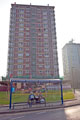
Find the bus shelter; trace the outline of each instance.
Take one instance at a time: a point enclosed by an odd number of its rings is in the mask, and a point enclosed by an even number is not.
[[[46,99],[48,100],[49,97],[52,92],[52,91],[56,90],[54,91],[58,91],[59,94],[60,92],[60,98],[62,105],[63,103],[63,93],[62,84],[62,80],[58,79],[32,79],[18,78],[11,78],[10,81],[10,98],[9,109],[11,109],[12,105],[12,94],[14,91],[14,86],[13,88],[15,82],[17,84],[18,83],[24,84],[27,86],[25,88],[30,86],[28,85],[31,85],[30,89],[32,86],[32,89],[34,84],[35,86],[35,84],[39,86],[35,88],[38,90],[39,90],[39,88],[43,86],[43,85],[47,87],[44,87],[44,89],[43,88],[40,90],[43,92],[47,92],[47,94],[48,94]],[[46,91],[42,91],[44,90],[45,90]]]

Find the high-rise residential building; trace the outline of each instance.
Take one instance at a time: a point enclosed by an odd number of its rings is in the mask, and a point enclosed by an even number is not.
[[[80,78],[80,44],[74,43],[73,44],[73,40],[71,41],[64,46],[62,50],[63,58],[63,64],[64,78],[66,80],[71,80],[72,84],[73,84],[74,81],[75,88],[78,88],[78,84],[80,87],[80,80],[77,78]]]
[[[59,76],[58,60],[57,49],[56,33],[55,18],[55,13],[54,6],[46,6],[30,5],[32,4],[28,5],[17,4],[15,3],[16,4],[11,4],[10,19],[9,41],[8,60],[8,68],[7,75],[11,75],[15,77],[18,76],[18,77],[22,76],[28,78],[58,78]]]

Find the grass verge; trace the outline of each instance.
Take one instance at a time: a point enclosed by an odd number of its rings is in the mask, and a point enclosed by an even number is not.
[[[60,91],[49,91],[44,93],[43,94],[43,95],[46,99],[47,102],[60,101],[61,100],[61,96]],[[26,102],[28,99],[29,94],[28,93],[24,93],[18,92],[17,93],[13,93],[12,98],[12,103],[15,102]],[[9,97],[10,99],[9,93],[5,92],[0,92],[0,105],[5,105],[9,104]],[[75,97],[73,92],[71,91],[73,90],[63,90],[63,99],[65,100],[74,99]]]

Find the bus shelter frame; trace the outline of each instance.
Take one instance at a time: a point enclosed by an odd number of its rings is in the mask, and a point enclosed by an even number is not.
[[[25,82],[32,83],[55,83],[60,84],[60,86],[61,90],[60,88],[61,94],[61,102],[63,105],[63,94],[62,81],[61,79],[33,79],[35,80],[31,79],[27,79],[15,78],[11,78],[10,81],[10,96],[9,109],[11,109],[12,105],[12,90],[14,81],[16,83],[27,83]]]

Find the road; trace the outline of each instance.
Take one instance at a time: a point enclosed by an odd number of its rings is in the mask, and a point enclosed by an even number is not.
[[[19,113],[7,115],[0,115],[0,120],[80,120],[80,106],[73,106],[75,107],[70,107],[63,109],[63,108],[51,110],[37,111],[38,112],[33,111],[35,112],[29,112],[25,113],[27,112],[21,113]]]

